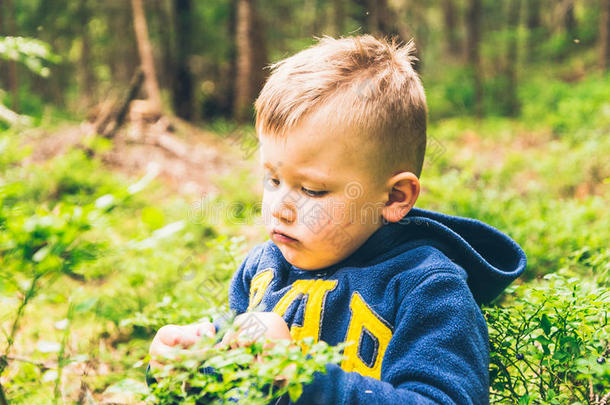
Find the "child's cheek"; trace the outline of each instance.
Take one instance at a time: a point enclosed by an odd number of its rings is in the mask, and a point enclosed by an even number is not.
[[[325,205],[325,212],[328,214],[325,218],[322,232],[319,233],[318,238],[330,249],[335,250],[342,249],[348,241],[350,228],[354,223],[354,212],[350,204],[344,201],[333,201]]]

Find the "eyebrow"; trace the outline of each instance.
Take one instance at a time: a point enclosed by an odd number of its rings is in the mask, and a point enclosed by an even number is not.
[[[303,173],[296,170],[295,177],[299,179],[303,179],[318,183],[319,183],[325,187],[328,185],[330,178],[317,172],[313,171]],[[271,164],[268,162],[264,162],[264,168],[267,168],[274,172],[278,170]]]
[[[267,162],[264,163],[264,168],[268,168],[273,171],[275,171],[276,170],[274,166]]]

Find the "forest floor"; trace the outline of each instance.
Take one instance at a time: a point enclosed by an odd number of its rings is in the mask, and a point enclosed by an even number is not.
[[[99,156],[108,169],[120,172],[130,177],[138,177],[151,172],[168,187],[168,191],[175,192],[187,196],[199,195],[218,191],[211,176],[226,175],[234,169],[239,155],[232,145],[231,138],[227,141],[215,134],[172,116],[169,132],[164,125],[143,125],[136,122],[127,125],[114,136],[110,149],[102,151]],[[32,147],[32,153],[26,161],[28,163],[47,161],[65,153],[73,148],[82,148],[93,140],[93,125],[86,121],[79,124],[66,124],[54,129],[35,128],[24,133],[24,142]],[[252,161],[241,160],[238,164],[251,165]]]

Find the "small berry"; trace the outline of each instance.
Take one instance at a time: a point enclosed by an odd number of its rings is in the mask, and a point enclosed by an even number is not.
[[[606,360],[605,358],[600,356],[600,357],[597,358],[597,363],[600,364],[604,364]]]
[[[516,355],[516,359],[518,360],[522,360],[524,359],[524,355],[521,353],[517,353]]]

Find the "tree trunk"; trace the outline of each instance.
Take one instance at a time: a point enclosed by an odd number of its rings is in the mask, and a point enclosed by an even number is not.
[[[142,64],[139,52],[137,40],[133,41],[118,40],[118,38],[131,38],[135,30],[133,16],[129,11],[130,3],[106,2],[104,9],[96,9],[96,12],[104,11],[104,18],[107,22],[109,32],[112,32],[114,40],[111,45],[104,48],[106,53],[105,58],[111,69],[112,75],[112,80],[117,83],[128,83],[132,77],[136,69],[140,68]]]
[[[317,0],[304,0],[302,7],[303,15],[301,22],[302,23],[301,32],[301,36],[309,37],[313,34],[316,34],[318,29],[317,22]]]
[[[567,0],[564,16],[564,25],[566,34],[568,35],[570,39],[574,39],[576,35],[576,21],[574,11],[574,0]]]
[[[253,52],[250,33],[252,22],[252,4],[253,0],[237,0],[236,30],[236,42],[237,52],[236,93],[234,103],[234,112],[235,118],[238,122],[243,123],[249,120],[250,103],[252,92],[253,94],[251,78],[253,69]]]
[[[398,35],[395,22],[395,16],[391,14],[388,4],[388,0],[378,0],[377,10],[378,16],[378,27],[380,34],[387,35]]]
[[[505,70],[506,68],[507,86],[506,93],[507,111],[510,116],[514,116],[518,114],[519,106],[517,95],[517,84],[518,48],[518,30],[521,0],[511,0],[509,3],[508,18],[508,25],[509,35],[507,43],[506,63]]]
[[[333,34],[336,38],[343,34],[345,25],[345,13],[344,0],[333,0],[332,4],[333,8],[332,7],[333,15]]]
[[[367,28],[369,33],[376,36],[380,34],[379,13],[379,6],[377,0],[366,0],[366,14]]]
[[[257,12],[257,8],[253,6],[253,20],[251,36],[253,55],[253,60],[252,91],[250,99],[250,108],[253,112],[253,103],[265,82],[266,78],[266,73],[264,68],[268,62],[268,58],[265,33],[263,20],[261,15]]]
[[[19,112],[19,93],[18,70],[16,61],[7,61],[8,69],[8,85],[11,96],[11,107],[14,112]],[[15,10],[13,0],[5,0],[5,10],[8,18],[4,21],[6,24],[7,34],[10,36],[16,36]]]
[[[139,53],[142,67],[145,77],[145,87],[150,105],[151,113],[161,114],[161,100],[160,93],[155,71],[153,55],[148,33],[147,25],[142,0],[131,0],[133,12],[133,19]]]
[[[531,60],[536,58],[537,45],[541,38],[540,32],[541,28],[541,23],[540,12],[541,7],[540,0],[527,0],[527,20],[526,24],[527,28],[527,47],[528,59]]]
[[[221,83],[217,92],[220,102],[220,112],[224,117],[231,118],[235,118],[235,99],[237,91],[237,85],[236,81],[237,73],[237,0],[230,0],[230,12],[226,27],[228,34],[229,45],[228,62],[227,67],[221,70]],[[215,114],[214,111],[209,115]]]
[[[80,58],[80,64],[81,88],[80,95],[84,106],[89,107],[92,101],[92,97],[95,98],[94,81],[90,60],[90,52],[91,42],[88,28],[89,12],[87,4],[87,0],[81,0],[80,5],[79,13],[81,29],[82,48]]]
[[[193,79],[188,64],[188,58],[191,52],[192,24],[192,5],[191,0],[173,0],[176,32],[176,39],[174,48],[175,52],[172,93],[173,108],[177,116],[189,120],[193,118]]]
[[[468,8],[466,16],[467,39],[466,48],[466,59],[471,69],[474,89],[474,106],[476,117],[483,117],[483,105],[482,72],[480,60],[479,44],[480,40],[481,14],[482,0],[469,0]]]
[[[160,49],[161,57],[160,68],[157,72],[157,77],[159,82],[160,88],[165,88],[172,89],[173,83],[174,61],[173,53],[175,38],[175,29],[173,7],[173,2],[166,0],[154,0],[155,9],[154,12],[158,18],[159,29],[164,32],[160,39]]]
[[[600,42],[599,46],[600,58],[600,66],[602,70],[608,70],[610,67],[610,0],[600,0],[600,25],[599,34]]]
[[[242,124],[251,120],[252,104],[264,80],[264,74],[263,67],[266,62],[266,48],[262,25],[257,14],[255,0],[237,0],[236,21],[236,83],[234,103],[234,118]]]
[[[4,60],[0,60],[0,88],[8,88],[8,69]],[[5,14],[4,5],[4,0],[0,0],[0,35],[6,35],[5,28],[5,23],[4,18]]]
[[[457,38],[456,21],[456,8],[453,0],[443,0],[442,6],[444,21],[445,44],[448,54],[452,56],[457,56],[461,54],[460,43]]]
[[[422,65],[422,59],[424,44],[423,37],[416,35],[415,29],[420,28],[421,26],[415,26],[412,24],[407,24],[407,18],[403,17],[406,15],[417,14],[416,12],[408,9],[409,5],[413,8],[413,4],[409,4],[408,1],[403,0],[401,1],[391,1],[388,5],[388,15],[393,17],[392,20],[393,28],[392,33],[396,35],[400,40],[406,43],[412,39],[416,39],[415,46],[416,44],[415,55],[417,59],[413,64],[413,68],[419,73],[421,73]],[[419,23],[424,25],[424,21]]]

